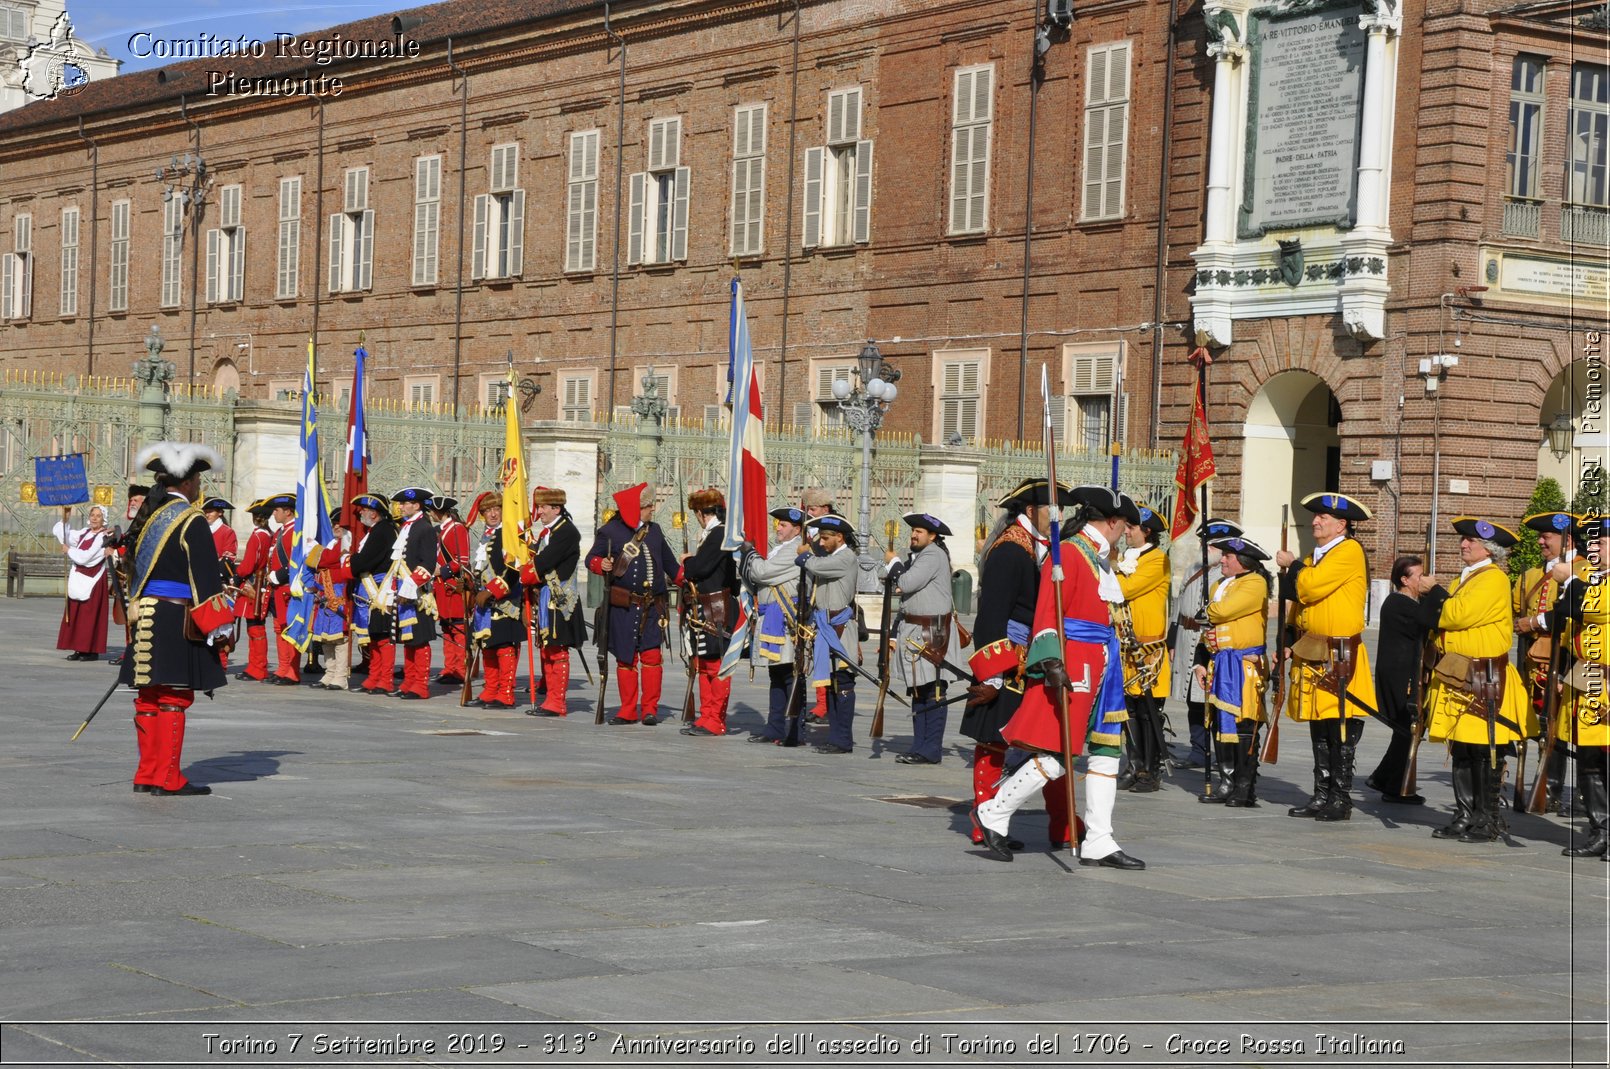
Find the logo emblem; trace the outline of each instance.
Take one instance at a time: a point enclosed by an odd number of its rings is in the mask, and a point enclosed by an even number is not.
[[[87,62],[92,58],[92,54],[72,37],[72,29],[68,14],[64,10],[53,23],[48,41],[30,40],[27,53],[21,62],[22,77],[21,88],[29,98],[37,100],[71,96],[81,91],[89,82]]]

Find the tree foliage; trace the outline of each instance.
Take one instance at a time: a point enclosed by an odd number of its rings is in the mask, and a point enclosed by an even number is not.
[[[1543,560],[1537,532],[1522,526],[1518,529],[1519,541],[1511,550],[1509,556],[1509,569],[1512,576],[1522,576],[1528,569],[1542,565]],[[1566,509],[1566,498],[1558,482],[1552,478],[1543,478],[1535,486],[1524,515],[1531,515],[1541,512]]]

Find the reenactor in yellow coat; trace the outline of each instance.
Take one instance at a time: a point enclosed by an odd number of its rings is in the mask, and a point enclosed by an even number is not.
[[[1452,823],[1433,832],[1433,836],[1471,843],[1492,841],[1505,830],[1499,802],[1505,760],[1516,742],[1535,732],[1536,719],[1519,676],[1509,658],[1514,639],[1510,586],[1504,567],[1508,549],[1518,541],[1516,534],[1500,525],[1472,517],[1457,517],[1451,525],[1460,535],[1460,556],[1465,566],[1443,602],[1439,614],[1436,661],[1428,703],[1430,739],[1449,742],[1456,810]]]
[[[1141,794],[1159,790],[1162,761],[1166,753],[1161,706],[1170,694],[1170,659],[1167,641],[1170,571],[1167,554],[1157,544],[1166,523],[1155,511],[1137,503],[1141,523],[1127,525],[1127,547],[1114,568],[1126,602],[1114,610],[1124,664],[1126,702],[1129,714],[1128,735],[1129,769],[1119,780],[1119,787]]]
[[[1315,546],[1311,556],[1300,561],[1284,549],[1276,553],[1288,597],[1299,605],[1295,620],[1298,636],[1290,648],[1291,664],[1286,713],[1294,720],[1308,723],[1314,759],[1314,794],[1307,804],[1287,810],[1290,816],[1327,821],[1349,820],[1356,747],[1363,730],[1363,717],[1376,708],[1374,681],[1362,641],[1368,588],[1367,558],[1361,545],[1352,536],[1354,523],[1370,519],[1370,512],[1360,503],[1338,492],[1310,494],[1299,503],[1313,514],[1311,525]]]
[[[1567,512],[1542,512],[1525,517],[1522,524],[1536,531],[1545,561],[1517,578],[1513,588],[1513,606],[1516,630],[1524,636],[1525,654],[1520,668],[1533,706],[1540,716],[1544,708],[1545,688],[1555,636],[1545,622],[1545,615],[1553,608],[1561,590],[1561,583],[1550,574],[1557,565],[1564,561],[1572,574],[1584,579],[1592,569],[1587,557],[1579,555],[1575,527],[1578,518]],[[1543,812],[1560,812],[1567,752],[1559,746],[1552,749],[1545,772],[1547,789]],[[1571,623],[1561,620],[1561,655],[1569,650]],[[1565,723],[1565,704],[1559,703],[1560,725]]]
[[[1582,576],[1568,563],[1556,564],[1552,577],[1561,584],[1561,594],[1551,613],[1558,613],[1574,625],[1566,630],[1575,664],[1564,675],[1563,716],[1556,720],[1557,746],[1568,743],[1575,747],[1578,786],[1589,823],[1588,839],[1562,849],[1564,856],[1610,858],[1610,798],[1607,794],[1607,767],[1610,763],[1610,692],[1606,692],[1610,671],[1610,574],[1610,517],[1589,517],[1578,524],[1578,543],[1585,547],[1593,567]]]
[[[1255,786],[1258,763],[1258,728],[1265,718],[1264,693],[1270,676],[1267,649],[1270,579],[1263,565],[1270,555],[1249,539],[1234,537],[1209,543],[1223,553],[1220,566],[1225,576],[1215,585],[1206,608],[1208,627],[1202,632],[1212,661],[1202,672],[1208,707],[1208,723],[1220,772],[1218,786],[1197,800],[1236,808],[1257,807]]]

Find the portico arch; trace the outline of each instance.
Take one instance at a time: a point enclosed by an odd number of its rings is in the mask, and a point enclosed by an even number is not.
[[[1293,525],[1292,551],[1311,549],[1307,513],[1298,514],[1297,503],[1311,492],[1339,489],[1341,410],[1334,394],[1324,380],[1308,371],[1288,370],[1270,377],[1253,398],[1243,425],[1243,449],[1240,522],[1250,538],[1272,551],[1280,545],[1281,506],[1287,506]]]
[[[1539,479],[1551,477],[1558,482],[1568,502],[1576,495],[1588,467],[1595,465],[1603,467],[1610,456],[1610,423],[1607,419],[1606,371],[1604,362],[1579,359],[1568,364],[1551,382],[1544,396],[1538,415],[1537,473]],[[1561,432],[1551,435],[1550,430],[1557,421]]]

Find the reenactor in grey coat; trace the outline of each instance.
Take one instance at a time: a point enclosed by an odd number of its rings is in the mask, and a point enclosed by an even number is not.
[[[853,723],[855,712],[855,674],[847,665],[854,662],[840,639],[846,627],[855,628],[854,605],[857,567],[853,529],[842,516],[826,515],[812,520],[806,527],[816,532],[817,552],[802,551],[795,563],[803,566],[814,582],[813,605],[814,641],[812,683],[827,688],[828,740],[812,748],[816,753],[844,755],[853,751]]]
[[[783,507],[769,512],[775,522],[775,541],[765,558],[748,545],[739,569],[743,580],[755,593],[756,629],[751,658],[766,663],[769,680],[769,711],[765,729],[748,737],[750,742],[783,745],[799,745],[787,740],[787,705],[795,674],[796,608],[800,567],[796,559],[801,554],[804,514],[799,508]]]
[[[930,514],[916,513],[903,517],[911,529],[909,558],[902,563],[893,551],[888,552],[886,568],[900,598],[900,620],[895,630],[894,669],[910,696],[913,715],[913,744],[911,750],[895,759],[902,764],[940,764],[946,716],[944,701],[947,681],[938,668],[941,661],[957,662],[960,646],[952,599],[950,558],[943,539],[952,533],[946,524]]]

